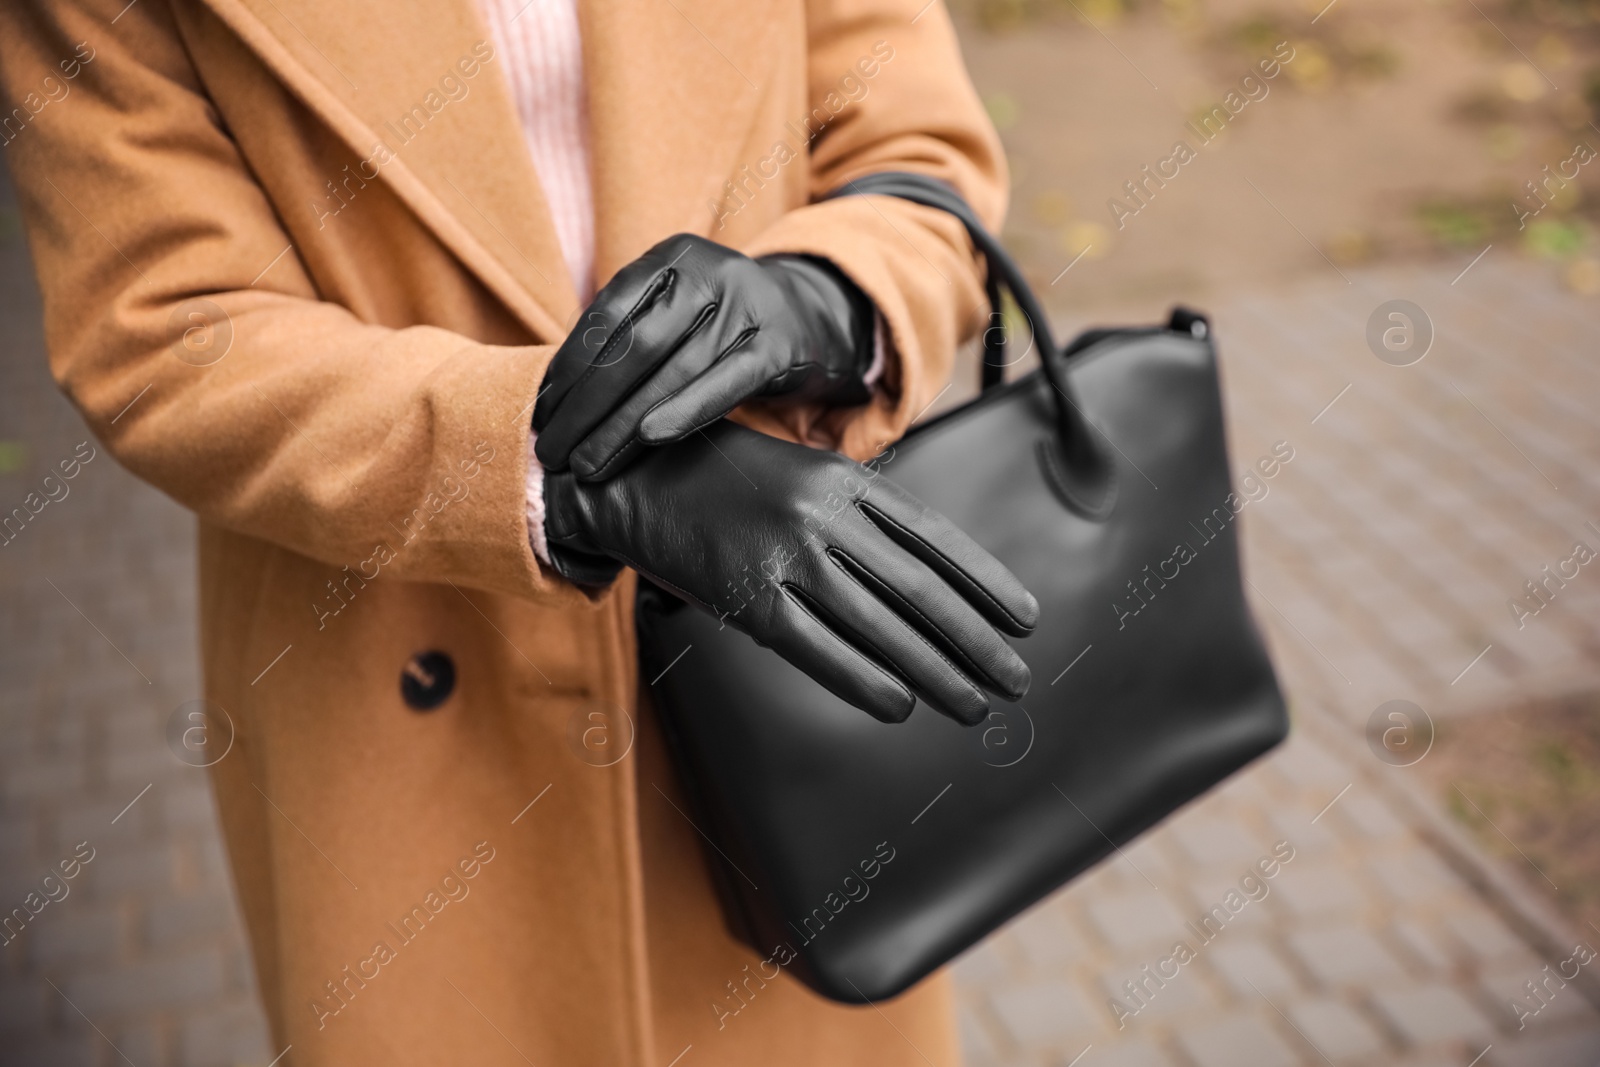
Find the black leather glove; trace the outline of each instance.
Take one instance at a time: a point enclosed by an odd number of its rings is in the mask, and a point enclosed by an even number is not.
[[[904,721],[917,696],[966,726],[982,721],[989,707],[984,689],[1018,700],[1030,686],[1029,668],[1000,635],[1026,636],[1037,622],[1037,602],[1008,570],[960,530],[887,479],[835,453],[793,444],[723,421],[686,441],[648,450],[637,462],[604,483],[582,482],[570,472],[545,474],[545,533],[556,569],[571,580],[608,579],[617,559],[770,647],[835,694],[886,722]]]
[[[839,405],[864,404],[870,396],[863,379],[873,356],[873,306],[857,287],[825,260],[786,255],[754,259],[701,237],[685,234],[666,239],[624,268],[601,290],[551,361],[533,417],[537,457],[547,471],[573,470],[584,480],[599,480],[617,472],[644,447],[681,439],[754,397],[777,397]]]

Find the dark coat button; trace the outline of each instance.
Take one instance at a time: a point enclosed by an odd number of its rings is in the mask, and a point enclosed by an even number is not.
[[[410,708],[419,711],[430,711],[444,703],[452,694],[455,684],[455,667],[450,657],[442,651],[427,651],[412,655],[401,672],[400,685],[403,699]]]

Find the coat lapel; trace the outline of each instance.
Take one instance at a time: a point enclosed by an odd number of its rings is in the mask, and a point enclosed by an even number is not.
[[[398,6],[376,0],[204,0],[276,74],[360,156],[369,160],[381,146],[393,155],[373,160],[379,172],[403,200],[538,337],[559,341],[579,307],[512,99],[502,55],[473,0]],[[765,10],[774,0],[578,0],[590,113],[597,279],[601,282],[663,237],[679,232],[709,233],[713,219],[711,203],[719,198],[763,92],[764,61],[775,22]]]
[[[508,59],[497,47],[472,0],[424,5],[395,5],[374,0],[204,0],[361,159],[368,160],[415,213],[540,338],[558,341],[576,309],[576,297],[510,94],[504,66]]]

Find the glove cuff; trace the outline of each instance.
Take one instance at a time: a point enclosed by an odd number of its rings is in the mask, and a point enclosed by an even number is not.
[[[777,272],[805,320],[817,325],[812,341],[811,359],[803,371],[783,377],[763,394],[798,403],[821,403],[833,406],[852,406],[867,403],[872,393],[865,379],[874,359],[876,308],[863,291],[832,263],[823,258],[797,254],[775,254],[759,258],[758,263]]]
[[[546,471],[544,483],[544,523],[546,543],[551,565],[561,577],[577,585],[592,589],[602,589],[613,583],[622,570],[622,564],[597,550],[583,535],[582,522],[585,511],[577,495],[582,491],[571,472],[554,473]]]
[[[593,555],[551,542],[549,546],[551,566],[561,577],[574,584],[584,588],[598,590],[608,587],[617,579],[623,565],[605,556]]]

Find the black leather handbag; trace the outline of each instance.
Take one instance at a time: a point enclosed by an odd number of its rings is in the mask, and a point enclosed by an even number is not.
[[[837,194],[888,193],[960,216],[987,260],[993,307],[1007,288],[1030,323],[1043,368],[1006,385],[1000,379],[1010,351],[1001,329],[989,331],[981,397],[916,428],[861,472],[864,480],[884,474],[961,527],[1016,574],[1041,603],[1040,625],[1017,646],[1033,673],[1032,690],[1017,704],[994,703],[986,722],[968,729],[923,707],[902,724],[885,724],[842,702],[768,649],[644,582],[637,615],[642,667],[702,832],[730,927],[756,951],[827,998],[860,1004],[894,996],[1285,738],[1286,708],[1242,592],[1236,526],[1242,501],[1231,489],[1215,353],[1205,318],[1180,309],[1161,328],[1092,330],[1057,350],[1041,307],[1014,264],[954,190],[923,176],[880,173],[855,181]]]

